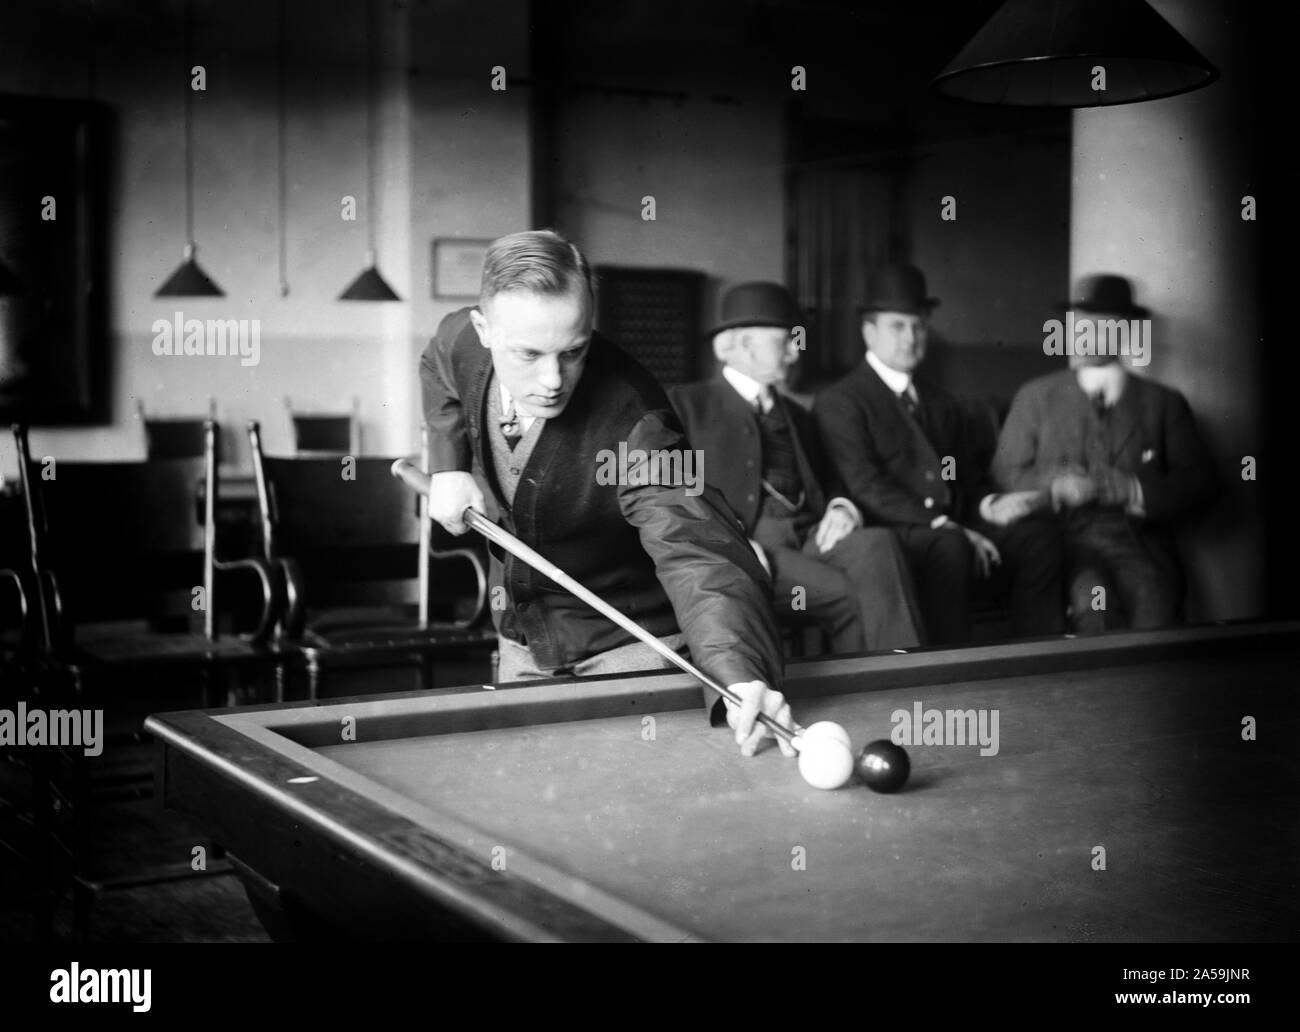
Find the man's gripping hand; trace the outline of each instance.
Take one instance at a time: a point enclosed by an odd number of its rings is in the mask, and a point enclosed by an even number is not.
[[[1118,506],[1128,509],[1133,508],[1135,497],[1140,497],[1136,478],[1113,467],[1107,467],[1098,471],[1094,478],[1097,488],[1097,503],[1104,506]]]
[[[784,738],[777,736],[768,728],[756,720],[760,711],[787,727],[793,728],[791,711],[782,694],[769,688],[762,680],[732,684],[728,688],[743,701],[739,705],[724,697],[728,723],[735,730],[735,741],[745,756],[752,756],[763,739],[767,737],[775,737],[783,754],[788,757],[796,756],[794,748]]]
[[[464,511],[470,507],[481,513],[485,513],[485,502],[481,489],[471,474],[461,471],[446,471],[430,475],[427,498],[429,516],[454,535],[462,535],[469,529],[463,520]]]
[[[830,550],[857,528],[859,524],[855,513],[841,506],[835,506],[827,509],[815,532],[815,542],[819,552],[824,553]]]
[[[991,574],[993,566],[1001,563],[1001,555],[993,542],[979,532],[950,520],[943,524],[943,528],[959,530],[965,535],[972,548],[976,575],[982,579],[987,579]]]
[[[1096,502],[1098,490],[1097,485],[1093,478],[1082,471],[1074,469],[1067,469],[1053,478],[1049,489],[1053,509],[1057,510],[1081,508]]]
[[[1032,514],[1051,502],[1043,491],[1024,490],[991,495],[981,503],[980,514],[991,524],[998,526],[1009,526]]]

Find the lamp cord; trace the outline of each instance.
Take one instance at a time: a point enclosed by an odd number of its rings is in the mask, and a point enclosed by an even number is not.
[[[86,36],[87,58],[87,99],[93,101],[96,95],[97,81],[97,58],[94,33],[94,0],[88,0],[87,5]]]
[[[367,152],[367,209],[366,213],[368,252],[373,263],[375,252],[375,188],[374,181],[376,138],[375,115],[375,54],[374,7],[373,0],[366,0],[366,34],[367,46],[366,63],[367,95],[366,118]]]
[[[286,0],[279,0],[278,73],[278,168],[279,244],[279,290],[282,297],[289,295],[289,287],[287,275],[287,163],[286,148],[287,126],[287,25]]]
[[[193,56],[192,52],[193,26],[192,0],[186,0],[184,14],[185,89],[186,229],[187,246],[192,249],[194,245],[193,191],[194,183],[193,139]]]

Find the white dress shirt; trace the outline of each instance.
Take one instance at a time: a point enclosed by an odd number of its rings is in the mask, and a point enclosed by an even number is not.
[[[1076,369],[1076,375],[1080,388],[1091,398],[1101,395],[1107,407],[1113,407],[1118,401],[1123,392],[1128,373],[1125,367],[1118,362],[1112,362],[1099,366],[1082,366]]]
[[[498,378],[498,382],[503,415],[510,413],[514,404],[514,399],[503,383]],[[526,414],[516,408],[515,412],[520,426],[520,435],[526,434],[538,417]]]
[[[919,404],[919,397],[912,383],[911,374],[890,368],[886,365],[872,352],[868,351],[866,355],[866,359],[871,368],[876,372],[895,395],[907,394],[914,403]]]

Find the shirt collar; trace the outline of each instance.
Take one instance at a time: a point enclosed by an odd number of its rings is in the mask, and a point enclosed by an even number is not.
[[[1091,397],[1101,394],[1108,406],[1116,404],[1123,391],[1127,375],[1127,369],[1119,362],[1111,362],[1101,366],[1081,366],[1075,370],[1077,382],[1083,392]]]
[[[514,399],[498,376],[497,380],[503,415],[510,412]],[[521,431],[526,433],[538,417],[520,412],[516,413],[519,420]]]
[[[758,399],[765,396],[770,400],[772,396],[772,389],[761,384],[746,374],[740,372],[725,364],[722,368],[722,374],[748,405],[754,406]]]
[[[895,395],[909,394],[915,401],[916,393],[912,385],[912,377],[907,373],[892,369],[884,364],[874,353],[868,351],[865,356],[868,363]]]

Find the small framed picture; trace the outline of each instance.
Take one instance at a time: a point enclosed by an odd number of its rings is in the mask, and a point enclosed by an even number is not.
[[[484,256],[491,241],[487,239],[437,238],[433,240],[432,275],[432,294],[435,299],[477,299],[479,294]]]

